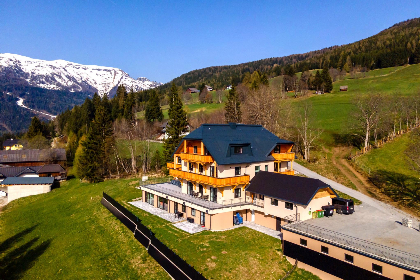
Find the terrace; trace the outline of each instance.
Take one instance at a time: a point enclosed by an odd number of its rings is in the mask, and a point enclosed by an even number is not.
[[[384,213],[369,205],[361,205],[355,207],[355,212],[351,215],[339,215],[335,213],[332,217],[308,220],[294,223],[283,226],[284,229],[328,243],[378,259],[420,272],[420,249],[418,223],[414,223],[413,228],[409,228],[402,225],[400,221],[397,221],[397,217]]]
[[[195,197],[191,195],[187,194],[181,192],[181,188],[177,186],[170,183],[159,183],[161,184],[145,185],[140,185],[139,189],[154,193],[159,196],[167,198],[173,200],[174,198],[182,201],[188,203],[210,210],[216,210],[225,208],[229,208],[247,205],[252,204],[246,197],[244,198],[228,199],[221,202],[223,203],[218,203],[203,199]]]

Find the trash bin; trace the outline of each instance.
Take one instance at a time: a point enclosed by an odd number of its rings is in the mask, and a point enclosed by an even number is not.
[[[318,212],[314,211],[312,213],[312,219],[318,218],[317,217],[317,213]]]
[[[323,213],[325,211],[321,210],[317,210],[317,218],[322,218],[324,216]]]
[[[328,216],[333,216],[334,210],[334,206],[332,205],[328,205],[326,206],[322,206],[322,208],[324,211],[324,216],[330,217]]]

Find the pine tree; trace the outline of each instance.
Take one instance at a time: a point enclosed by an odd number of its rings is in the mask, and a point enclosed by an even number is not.
[[[124,112],[123,117],[128,120],[131,120],[133,117],[133,108],[135,104],[134,96],[134,92],[132,90],[127,96],[125,101],[124,104]]]
[[[329,71],[326,65],[325,65],[322,71],[321,75],[323,83],[324,92],[331,92],[333,88],[332,78],[331,77],[329,73]]]
[[[106,94],[99,104],[95,114],[95,119],[84,142],[82,142],[82,154],[80,155],[79,162],[79,174],[81,174],[83,179],[86,179],[90,182],[98,182],[102,180],[104,176],[108,171],[111,146],[113,145],[114,139],[113,137],[112,122],[110,118],[110,110],[109,101]],[[84,170],[80,170],[81,167]]]
[[[40,120],[35,116],[34,116],[31,121],[31,123],[28,129],[26,136],[30,139],[34,137],[39,134],[42,134],[44,129],[42,124]]]
[[[145,115],[146,119],[148,122],[152,122],[157,121],[155,120],[162,121],[163,119],[163,113],[160,104],[159,96],[157,95],[156,91],[152,91],[149,101],[147,103],[145,111]]]
[[[184,109],[183,110],[183,105],[178,93],[178,89],[173,82],[169,94],[169,103],[170,107],[168,112],[169,118],[167,129],[168,138],[164,141],[164,157],[167,162],[172,161],[172,155],[182,139],[181,134],[186,131],[188,123],[186,113]]]
[[[322,85],[323,82],[322,77],[319,71],[320,70],[317,70],[315,76],[313,83],[313,84],[317,91],[319,90]]]
[[[225,105],[225,111],[226,111],[225,115],[225,119],[226,123],[234,122],[236,123],[240,123],[241,121],[241,110],[240,108],[241,104],[239,98],[239,97],[236,91],[235,86],[232,86],[232,89],[230,90],[229,91]]]

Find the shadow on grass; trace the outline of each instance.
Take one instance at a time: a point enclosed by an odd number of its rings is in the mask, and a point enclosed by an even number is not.
[[[51,243],[51,239],[40,243],[38,236],[17,247],[18,242],[22,241],[22,239],[33,231],[38,225],[34,226],[22,231],[9,238],[0,244],[0,254],[3,256],[0,260],[0,271],[1,279],[20,279],[26,271],[32,267],[37,259],[47,250]]]
[[[384,170],[379,170],[374,172],[369,176],[369,180],[377,187],[379,188],[386,194],[395,200],[403,203],[409,206],[415,206],[420,200],[420,181],[417,177],[409,176],[400,173]]]
[[[342,134],[337,133],[333,133],[332,136],[334,140],[335,145],[338,146],[353,146],[358,148],[362,147],[363,141],[361,137],[351,133],[340,133]]]

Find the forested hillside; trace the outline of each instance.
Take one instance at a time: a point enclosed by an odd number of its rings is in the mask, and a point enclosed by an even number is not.
[[[285,66],[292,64],[297,72],[314,69],[322,69],[326,63],[330,67],[350,72],[352,67],[363,68],[368,70],[403,65],[408,63],[413,64],[420,62],[420,18],[417,18],[399,23],[371,37],[352,43],[346,45],[329,47],[318,51],[313,51],[303,54],[297,54],[283,57],[269,58],[251,62],[234,65],[209,67],[189,72],[174,79],[175,84],[182,87],[197,86],[202,83],[208,84],[215,88],[219,89],[232,84],[236,84],[243,80],[245,73],[258,70],[270,76],[279,76],[284,70]],[[165,89],[170,86],[169,83],[160,88]]]

